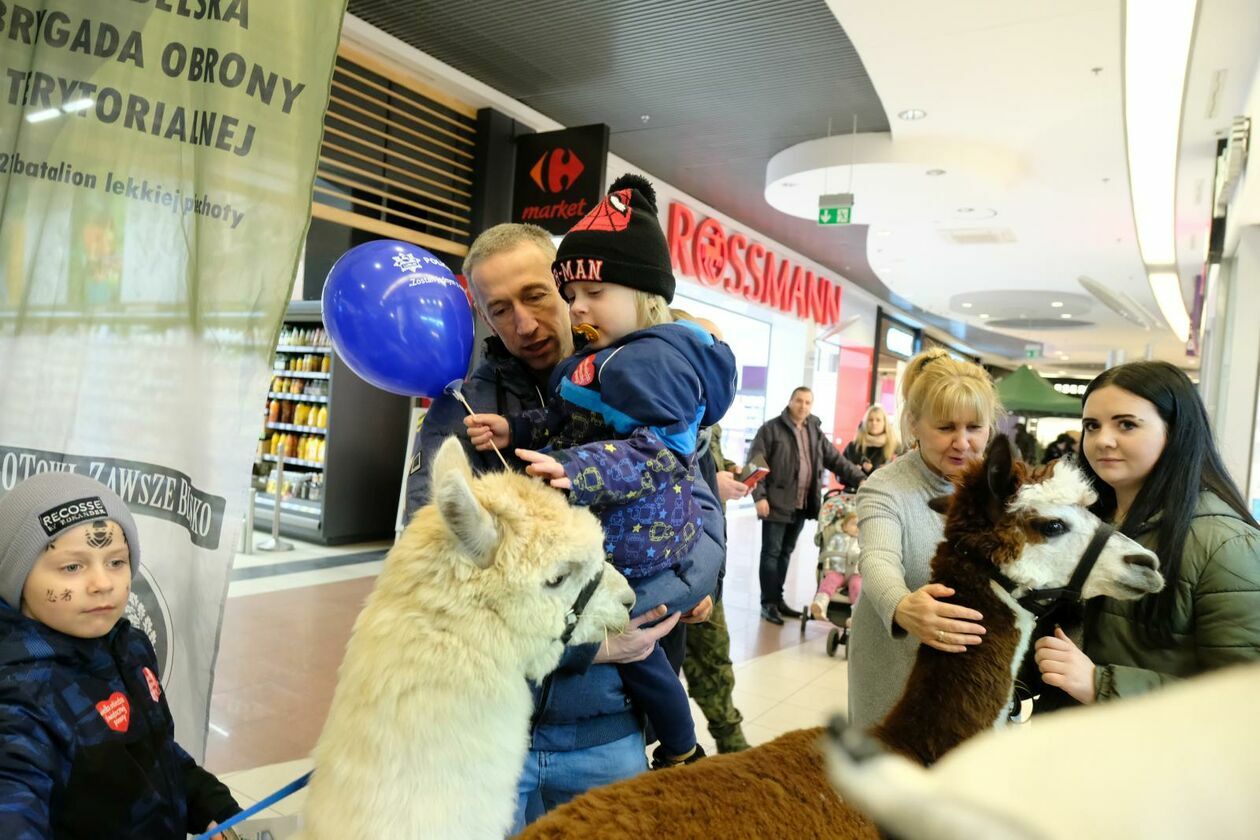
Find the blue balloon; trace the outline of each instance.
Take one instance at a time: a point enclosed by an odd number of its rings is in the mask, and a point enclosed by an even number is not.
[[[451,380],[464,376],[470,360],[474,339],[473,319],[466,295],[450,269],[439,259],[420,247],[396,240],[378,240],[356,246],[340,257],[328,274],[322,294],[324,321],[335,349],[357,375],[377,387],[400,395],[436,397]]]

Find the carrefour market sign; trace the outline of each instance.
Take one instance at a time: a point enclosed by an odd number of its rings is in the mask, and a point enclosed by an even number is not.
[[[739,232],[728,232],[719,221],[708,217],[697,222],[695,213],[684,204],[674,201],[668,209],[668,239],[672,265],[676,272],[732,295],[829,326],[840,321],[842,287],[786,258],[781,258],[760,242],[749,239]]]

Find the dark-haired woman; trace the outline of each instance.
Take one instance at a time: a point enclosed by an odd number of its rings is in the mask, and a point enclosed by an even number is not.
[[[1090,383],[1084,396],[1082,466],[1100,495],[1094,511],[1157,553],[1167,585],[1160,593],[1129,603],[1100,598],[1087,609],[1082,652],[1060,631],[1037,641],[1035,657],[1045,683],[1060,688],[1080,703],[1135,696],[1181,678],[1233,664],[1260,660],[1260,529],[1228,475],[1215,446],[1202,401],[1184,372],[1164,362],[1136,362],[1109,369]]]

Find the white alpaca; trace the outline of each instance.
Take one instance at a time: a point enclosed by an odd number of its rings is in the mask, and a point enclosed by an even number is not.
[[[622,576],[604,563],[603,534],[597,519],[586,510],[570,507],[561,494],[519,474],[495,473],[473,479],[461,445],[452,438],[442,446],[433,464],[434,503],[419,511],[391,552],[349,640],[330,712],[316,749],[303,835],[308,840],[348,840],[386,838],[502,838],[511,826],[516,800],[516,784],[526,756],[532,696],[526,680],[540,680],[557,666],[563,650],[561,639],[581,593],[599,580],[573,629],[572,642],[594,642],[625,627],[634,595]]]
[[[1251,719],[1260,687],[1260,665],[1247,665],[1193,679],[1139,698],[1074,709],[1034,718],[1029,725],[985,734],[957,748],[929,770],[894,754],[856,761],[833,741],[827,748],[831,778],[845,799],[859,807],[899,840],[1083,840],[1087,838],[1206,838],[1232,840],[1257,837],[1256,792],[1260,790],[1260,729]]]

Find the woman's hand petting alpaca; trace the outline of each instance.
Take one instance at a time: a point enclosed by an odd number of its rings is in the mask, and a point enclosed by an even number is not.
[[[1035,644],[1035,660],[1046,684],[1060,689],[1082,704],[1095,702],[1095,665],[1057,625],[1054,635],[1038,639]]]
[[[527,462],[526,473],[533,476],[545,479],[552,487],[562,490],[571,490],[571,481],[566,475],[562,464],[550,456],[533,450],[516,449],[515,452],[518,458]]]
[[[965,652],[968,645],[980,645],[985,629],[979,622],[983,620],[982,614],[972,609],[938,600],[954,595],[954,589],[938,583],[928,583],[902,599],[895,608],[894,619],[898,625],[917,638],[924,644],[944,652],[958,653]]]
[[[474,414],[463,418],[467,434],[471,442],[477,450],[489,450],[495,447],[502,449],[510,444],[510,432],[507,419],[497,414]]]

